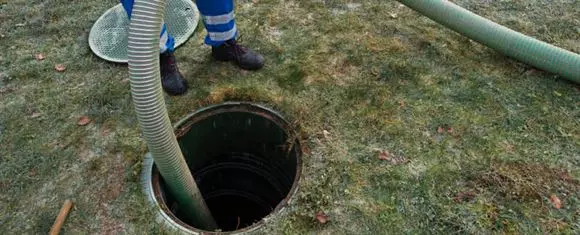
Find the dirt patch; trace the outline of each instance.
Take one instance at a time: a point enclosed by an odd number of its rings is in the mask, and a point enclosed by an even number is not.
[[[115,162],[108,171],[107,175],[107,179],[104,187],[101,192],[101,198],[100,198],[102,202],[108,202],[114,200],[119,196],[122,191],[124,187],[125,181],[125,166],[122,156],[117,155]]]
[[[545,233],[556,233],[560,232],[565,229],[569,226],[567,222],[563,221],[563,219],[560,219],[550,218],[546,220],[542,220],[541,223]]]
[[[115,218],[110,211],[114,210],[109,205],[101,203],[99,204],[99,208],[97,213],[97,217],[99,222],[99,230],[98,234],[104,234],[109,235],[122,234],[125,230],[125,226],[120,218]]]
[[[473,200],[475,198],[476,194],[473,192],[467,191],[469,192],[459,192],[455,198],[454,199],[455,202],[465,202]]]
[[[121,223],[114,219],[111,219],[109,215],[105,215],[101,221],[101,229],[99,233],[99,234],[108,235],[122,234],[125,229],[125,226]]]
[[[471,181],[472,186],[480,190],[488,190],[497,194],[507,199],[521,201],[530,201],[541,200],[553,194],[573,196],[577,196],[580,191],[580,181],[572,178],[566,170],[551,168],[537,164],[509,163],[494,163],[487,171],[472,176]]]
[[[97,214],[100,224],[100,229],[99,234],[121,234],[125,230],[125,226],[119,218],[116,218],[112,213],[115,209],[113,205],[115,201],[123,191],[125,187],[125,169],[128,163],[121,154],[116,154],[113,160],[107,161],[106,166],[109,169],[106,169],[104,174],[102,174],[105,179],[103,187],[97,192],[98,196],[97,203],[98,201],[98,209]]]
[[[374,53],[384,52],[391,53],[401,53],[406,52],[409,50],[402,38],[395,37],[386,39],[382,37],[375,37],[371,34],[367,34],[365,39],[363,41],[366,49]]]

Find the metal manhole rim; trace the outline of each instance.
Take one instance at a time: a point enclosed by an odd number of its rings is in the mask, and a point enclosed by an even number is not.
[[[296,196],[299,190],[299,185],[302,180],[303,162],[302,141],[297,137],[297,146],[299,150],[299,156],[297,157],[295,178],[285,198],[279,202],[274,210],[259,221],[247,227],[233,231],[221,232],[216,232],[199,229],[184,223],[172,213],[168,213],[168,209],[163,200],[159,200],[156,195],[158,190],[154,183],[155,180],[159,181],[159,175],[158,171],[154,171],[155,167],[153,158],[150,152],[145,155],[141,176],[142,187],[147,199],[156,209],[156,221],[162,225],[181,233],[194,235],[205,234],[244,234],[253,232],[260,229],[269,221],[278,217],[296,200]],[[250,108],[249,112],[257,110],[265,111],[275,119],[271,120],[282,128],[288,128],[293,129],[287,120],[276,111],[266,106],[248,102],[230,102],[232,101],[218,104],[210,105],[194,111],[173,125],[174,130],[178,130],[179,126],[187,125],[189,121],[197,115],[203,116],[203,113],[215,111],[217,109],[236,110],[235,106]],[[153,172],[157,172],[157,177],[153,177]]]

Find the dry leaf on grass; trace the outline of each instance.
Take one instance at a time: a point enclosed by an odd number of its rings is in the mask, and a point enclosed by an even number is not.
[[[324,224],[328,222],[328,217],[324,212],[320,212],[316,214],[316,218],[319,223]]]
[[[91,119],[90,118],[86,116],[83,116],[79,118],[77,122],[77,125],[82,126],[88,125],[91,121]]]
[[[561,204],[561,200],[554,194],[553,193],[550,197],[550,200],[555,209],[560,209],[562,205]]]
[[[57,64],[56,66],[55,64],[55,70],[59,72],[64,72],[66,69],[65,65],[61,64]]]
[[[36,53],[38,54],[34,54],[36,55],[34,56],[37,61],[41,61],[45,59],[44,55],[40,53]]]
[[[398,156],[393,154],[387,150],[377,150],[378,152],[378,159],[383,161],[387,161],[392,164],[395,165],[403,164],[408,162],[408,161],[405,157],[401,156]]]
[[[384,151],[380,151],[379,154],[378,158],[381,160],[391,160],[390,156],[390,152],[386,150],[382,150]]]
[[[326,130],[323,130],[323,135],[325,139],[329,139],[330,137],[330,132]]]

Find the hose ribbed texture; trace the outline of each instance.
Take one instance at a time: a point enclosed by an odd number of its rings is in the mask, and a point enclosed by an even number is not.
[[[407,6],[441,24],[473,40],[483,44],[505,55],[543,70],[557,74],[573,82],[580,83],[580,55],[565,50],[535,39],[512,30],[486,19],[456,5],[446,0],[397,0]]]
[[[165,0],[136,0],[133,9],[128,42],[128,50],[130,79],[132,96],[140,126],[156,165],[169,189],[184,211],[189,211],[193,221],[183,221],[187,222],[196,222],[204,227],[199,229],[213,230],[217,228],[216,224],[211,215],[187,165],[177,141],[165,106],[160,79],[159,56],[159,38],[165,5]]]

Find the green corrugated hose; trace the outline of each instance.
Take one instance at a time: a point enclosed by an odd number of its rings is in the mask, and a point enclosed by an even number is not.
[[[580,83],[580,55],[554,46],[522,34],[495,23],[458,6],[446,0],[397,0],[407,6],[441,24],[471,39],[489,47],[507,56],[511,57],[540,69],[560,75],[565,78],[576,83]]]
[[[191,174],[176,139],[165,105],[160,79],[159,56],[159,37],[161,30],[161,24],[165,10],[165,0],[135,0],[129,32],[128,49],[130,79],[132,96],[140,126],[156,165],[170,191],[179,203],[183,211],[188,211],[192,221],[183,222],[196,222],[200,229],[213,230],[218,228]]]

